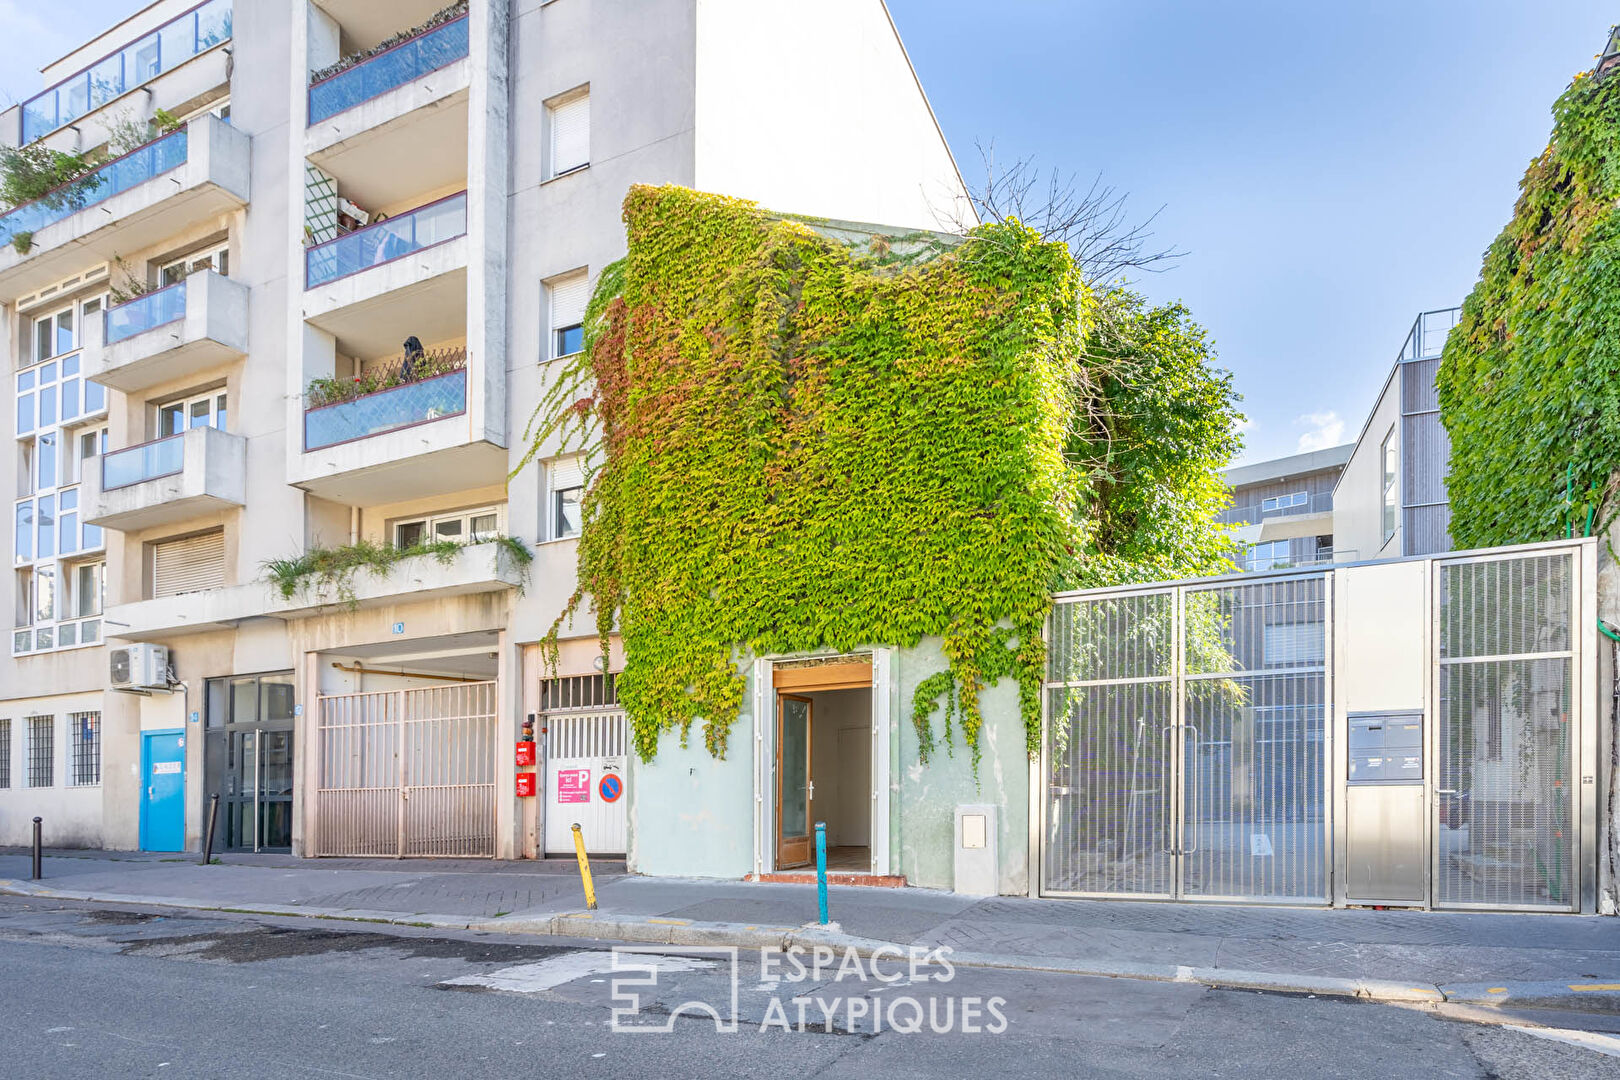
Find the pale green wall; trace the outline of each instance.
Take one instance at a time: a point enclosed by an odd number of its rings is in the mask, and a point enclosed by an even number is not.
[[[911,722],[911,698],[918,683],[945,666],[937,639],[929,639],[914,649],[898,650],[895,665],[896,691],[891,695],[890,762],[890,865],[913,885],[948,890],[953,887],[953,827],[955,806],[967,803],[997,804],[1001,893],[1020,896],[1028,891],[1028,831],[1029,769],[1019,715],[1016,683],[1010,679],[982,693],[985,724],[982,734],[983,755],[976,787],[968,753],[957,730],[950,754],[942,744],[927,766],[918,762],[918,739]],[[751,675],[745,711],[732,730],[728,759],[718,762],[709,756],[696,727],[685,750],[674,735],[665,736],[651,765],[631,760],[629,868],[645,875],[741,878],[753,870],[753,691]],[[942,713],[933,714],[937,733]]]

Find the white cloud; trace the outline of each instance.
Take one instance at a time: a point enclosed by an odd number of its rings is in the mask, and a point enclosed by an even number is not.
[[[1296,426],[1303,426],[1307,428],[1298,438],[1298,452],[1311,452],[1338,445],[1344,441],[1345,423],[1334,410],[1329,410],[1302,415],[1295,422]]]

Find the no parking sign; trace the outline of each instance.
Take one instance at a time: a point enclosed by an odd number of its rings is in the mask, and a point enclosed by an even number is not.
[[[611,803],[616,802],[622,794],[623,790],[622,782],[617,775],[610,773],[601,778],[598,787],[599,794],[604,802]]]

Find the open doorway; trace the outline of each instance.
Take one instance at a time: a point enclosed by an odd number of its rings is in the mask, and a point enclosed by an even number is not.
[[[873,762],[873,702],[870,660],[841,661],[804,667],[776,666],[776,868],[782,871],[815,863],[814,824],[826,823],[828,871],[867,873],[872,872]]]

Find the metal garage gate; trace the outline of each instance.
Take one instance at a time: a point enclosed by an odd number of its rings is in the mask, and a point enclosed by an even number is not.
[[[318,699],[319,780],[316,795],[315,854],[326,856],[449,857],[493,857],[495,848],[495,774],[496,682],[479,682],[427,688],[323,696]]]
[[[560,677],[541,682],[541,706],[545,730],[544,849],[547,854],[566,855],[574,852],[572,825],[578,822],[589,854],[622,855],[627,852],[628,762],[629,731],[627,717],[618,704],[615,674]]]
[[[1577,907],[1575,775],[1579,747],[1574,724],[1575,609],[1576,553],[1569,551],[1529,556],[1493,556],[1441,564],[1439,571],[1439,727],[1435,830],[1434,903],[1450,907],[1573,909]]]
[[[1042,806],[1042,893],[1054,895],[1327,903],[1328,897],[1327,741],[1329,657],[1328,576],[1320,573],[1097,593],[1057,599],[1051,621],[1043,768],[1047,783]]]

